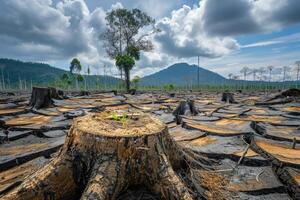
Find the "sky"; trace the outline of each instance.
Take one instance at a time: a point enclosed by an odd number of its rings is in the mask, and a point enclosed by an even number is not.
[[[108,11],[119,8],[138,8],[145,12],[156,20],[156,26],[162,31],[151,36],[155,48],[149,52],[143,52],[133,71],[133,75],[145,76],[179,62],[186,62],[192,64],[197,64],[197,56],[200,56],[200,66],[227,77],[229,73],[238,74],[243,67],[256,68],[265,67],[271,65],[279,68],[285,66],[295,67],[295,62],[300,60],[300,0],[294,0],[162,0],[44,0],[0,0],[0,57],[10,58],[28,61],[48,63],[56,67],[68,70],[71,58],[78,57],[84,66],[83,74],[90,67],[93,74],[102,74],[119,75],[113,60],[109,59],[103,47],[103,43],[98,36],[106,30],[105,16]],[[295,74],[292,69],[289,73],[292,78]]]

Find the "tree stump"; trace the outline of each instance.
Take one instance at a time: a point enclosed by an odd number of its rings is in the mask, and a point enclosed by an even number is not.
[[[73,124],[69,132],[65,143],[57,157],[53,159],[50,163],[26,179],[19,187],[2,197],[3,200],[22,200],[49,199],[99,199],[103,200],[116,199],[121,192],[126,190],[129,186],[141,185],[145,186],[154,193],[158,194],[164,199],[171,199],[192,200],[197,191],[191,194],[187,184],[180,177],[177,172],[182,167],[192,166],[195,160],[180,146],[172,139],[168,132],[167,126],[157,119],[147,114],[141,113],[113,114],[110,112],[102,112],[93,115],[89,115],[75,119]]]
[[[36,109],[45,108],[50,107],[53,103],[53,102],[51,98],[51,92],[50,88],[34,87],[32,89],[32,93],[29,105],[33,108]]]
[[[181,101],[180,103],[173,112],[173,115],[187,115],[185,114],[197,115],[198,113],[197,109],[196,108],[193,100],[189,100],[185,101]]]
[[[136,95],[137,94],[137,90],[135,89],[131,89],[127,92],[131,95]]]
[[[181,115],[194,115],[194,116],[198,114],[198,112],[196,108],[193,100],[189,100],[189,99],[186,101],[181,101],[180,103],[173,112],[174,117],[175,115],[175,120],[177,124],[181,124],[182,122]]]
[[[234,97],[233,93],[225,92],[222,94],[222,98],[221,101],[226,102],[233,104],[236,104],[237,103],[234,98],[233,95]]]
[[[64,98],[64,94],[62,90],[57,90],[57,89],[53,87],[49,87],[50,91],[50,96],[52,99],[56,99],[61,100]]]
[[[91,93],[88,91],[80,91],[77,96],[89,96]]]

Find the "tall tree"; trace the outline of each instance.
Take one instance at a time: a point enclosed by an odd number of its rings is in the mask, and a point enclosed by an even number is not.
[[[266,68],[262,67],[261,66],[258,70],[258,71],[260,78],[259,76],[260,80],[260,81],[264,80],[264,75],[266,72]]]
[[[275,67],[271,65],[267,67],[267,68],[269,72],[269,82],[271,82],[272,78],[272,72],[274,68]]]
[[[289,71],[290,73],[291,68],[288,66],[284,66],[282,67],[283,75],[283,81],[287,81],[286,80],[288,76]]]
[[[79,59],[75,58],[73,58],[70,64],[70,72],[72,75],[74,71],[75,72],[80,73],[82,69],[81,63],[80,63]],[[75,77],[76,87],[77,90],[79,88],[78,83],[78,76],[81,74],[77,75],[77,77]]]
[[[295,62],[296,66],[295,70],[296,68],[296,80],[299,80],[300,66],[300,60]]]
[[[257,75],[257,74],[259,71],[259,69],[254,69],[250,72],[253,74],[253,79],[255,82]]]
[[[104,47],[109,57],[116,61],[116,65],[121,72],[124,71],[125,75],[126,89],[130,91],[130,71],[133,67],[136,61],[140,59],[140,51],[149,51],[153,49],[153,45],[149,37],[153,34],[159,31],[155,26],[155,20],[143,12],[138,9],[127,10],[122,8],[113,10],[107,13],[106,18],[107,24],[107,28],[105,32],[101,34],[100,38],[104,41]]]
[[[141,79],[139,76],[135,76],[132,81],[133,84],[135,89],[138,89],[139,85],[139,83]]]
[[[70,71],[71,73],[76,72],[80,72],[82,69],[81,63],[80,63],[79,59],[75,58],[73,58],[70,64]]]
[[[240,72],[241,73],[243,74],[244,78],[245,81],[247,79],[247,75],[252,71],[247,67],[243,67]]]
[[[87,70],[87,74],[90,75],[91,71],[90,72],[90,67],[88,66]]]
[[[5,65],[3,65],[1,64],[0,66],[2,78],[1,76],[1,87],[2,85],[1,89],[4,90],[5,90],[5,82],[4,73]]]

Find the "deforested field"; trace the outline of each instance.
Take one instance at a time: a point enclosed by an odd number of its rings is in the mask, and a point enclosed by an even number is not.
[[[1,93],[0,104],[0,199],[62,199],[198,199],[221,200],[234,199],[275,200],[300,199],[300,91],[295,89],[282,92],[253,92],[239,91],[232,93],[202,92],[189,91],[181,92],[137,92],[133,95],[115,92],[57,92],[44,107],[42,102],[32,102],[31,93],[5,92]]]

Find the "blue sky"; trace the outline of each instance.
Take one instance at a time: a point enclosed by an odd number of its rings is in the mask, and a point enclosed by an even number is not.
[[[120,1],[114,0],[11,0],[0,2],[0,56],[28,61],[45,62],[64,69],[68,69],[70,60],[74,57],[78,57],[86,68],[90,65],[94,74],[103,74],[105,64],[113,76],[118,74],[113,61],[108,58],[101,42],[98,38],[99,34],[105,30],[105,13],[111,9],[124,8],[138,8],[144,11],[157,20],[155,25],[163,31],[151,37],[155,48],[152,52],[142,53],[141,59],[133,70],[133,75],[143,76],[160,70],[177,62],[197,63],[197,55],[201,55],[201,66],[227,77],[229,73],[239,74],[240,69],[245,66],[251,69],[272,65],[278,67],[286,66],[295,67],[294,62],[300,59],[300,0],[221,0],[199,0],[124,0]],[[293,70],[289,72],[293,77]]]

